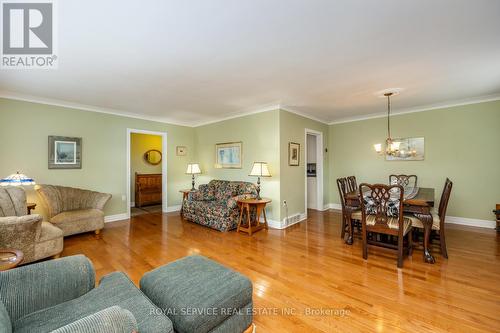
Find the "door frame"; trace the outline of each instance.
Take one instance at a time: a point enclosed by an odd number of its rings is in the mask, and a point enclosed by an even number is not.
[[[126,146],[126,196],[127,214],[127,218],[130,218],[131,212],[131,189],[130,191],[131,183],[131,169],[130,171],[131,163],[131,154],[130,150],[131,142],[131,133],[154,135],[161,136],[162,140],[162,208],[162,212],[167,212],[167,132],[162,132],[146,130],[139,129],[127,128],[126,133],[127,133]]]
[[[305,154],[304,162],[305,188],[304,190],[305,194],[305,214],[307,219],[307,160],[307,134],[312,135],[316,137],[316,160],[317,158],[316,167],[317,189],[317,200],[316,209],[322,211],[324,210],[323,196],[324,162],[324,151],[323,132],[305,128],[304,142],[305,150],[304,148]]]

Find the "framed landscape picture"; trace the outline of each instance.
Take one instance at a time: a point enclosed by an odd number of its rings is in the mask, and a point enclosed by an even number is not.
[[[424,143],[425,143],[423,136],[418,138],[407,138],[393,139],[394,142],[399,144],[399,147],[395,155],[386,155],[386,161],[419,161],[424,160],[425,147]]]
[[[82,165],[81,156],[81,151],[82,139],[77,137],[49,136],[48,139],[48,169],[81,169]]]
[[[215,155],[216,153],[215,160],[216,160],[215,167],[218,168],[242,168],[242,142],[231,142],[229,143],[220,143],[215,145]]]
[[[299,143],[289,142],[289,149],[288,153],[289,165],[292,166],[299,166],[300,162],[300,145]]]

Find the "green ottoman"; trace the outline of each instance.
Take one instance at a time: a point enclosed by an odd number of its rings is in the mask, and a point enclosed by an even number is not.
[[[146,273],[140,280],[140,288],[170,319],[173,323],[174,330],[179,333],[241,333],[251,325],[253,316],[252,293],[252,285],[250,280],[244,276],[202,256],[195,255],[186,257]]]

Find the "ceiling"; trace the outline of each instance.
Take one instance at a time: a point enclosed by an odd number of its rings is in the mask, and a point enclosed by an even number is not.
[[[195,125],[273,107],[277,105],[328,123],[370,116],[386,111],[385,100],[376,96],[377,91],[393,87],[405,89],[393,99],[393,108],[398,111],[500,96],[500,0],[380,0],[376,1],[358,0],[289,0],[107,1],[87,0],[83,1],[58,1],[59,41],[59,68],[55,70],[0,70],[0,96],[4,96],[125,114],[182,124]]]

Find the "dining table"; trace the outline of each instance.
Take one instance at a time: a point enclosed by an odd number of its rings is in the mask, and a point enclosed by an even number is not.
[[[424,227],[424,250],[423,257],[425,262],[428,263],[434,264],[435,260],[431,253],[429,248],[430,238],[432,228],[433,218],[431,211],[432,207],[434,207],[435,197],[435,192],[434,188],[426,188],[420,187],[408,190],[408,193],[412,194],[408,196],[405,195],[403,201],[403,209],[405,214],[412,214],[421,221]],[[360,195],[359,190],[346,193],[346,198],[347,204],[353,207],[360,207]],[[352,230],[350,230],[351,236],[352,238]]]

